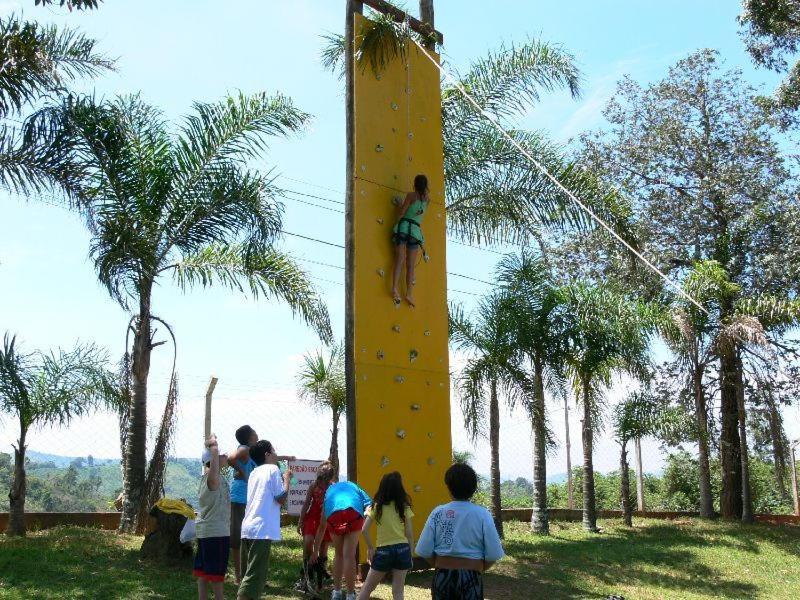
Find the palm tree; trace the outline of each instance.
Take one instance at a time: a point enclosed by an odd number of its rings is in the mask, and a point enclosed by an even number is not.
[[[282,226],[282,207],[275,199],[276,190],[269,178],[248,168],[247,161],[260,155],[267,149],[266,136],[285,136],[299,130],[309,118],[284,96],[263,94],[231,96],[218,103],[197,103],[175,135],[159,111],[134,96],[105,101],[70,97],[30,118],[28,136],[39,139],[48,154],[60,158],[59,181],[67,181],[72,200],[85,217],[92,236],[91,252],[100,281],[123,308],[133,310],[131,362],[132,395],[125,455],[124,502],[120,531],[135,530],[145,479],[147,420],[147,384],[153,347],[153,289],[168,274],[181,289],[216,284],[257,297],[264,296],[285,302],[327,341],[331,336],[328,312],[308,278],[289,255],[275,248]]]
[[[53,425],[66,426],[74,418],[83,416],[101,406],[113,406],[118,398],[106,366],[106,355],[93,345],[78,345],[72,350],[53,353],[36,352],[27,354],[20,352],[15,338],[6,333],[0,353],[0,411],[12,415],[19,423],[19,437],[14,448],[14,470],[9,497],[10,510],[7,535],[26,535],[25,506],[27,488],[25,465],[28,433],[32,427]]]
[[[563,351],[562,323],[563,295],[552,280],[546,264],[540,257],[528,251],[524,251],[520,255],[508,255],[499,263],[497,278],[500,287],[507,295],[514,314],[514,343],[528,364],[532,373],[531,397],[525,401],[530,415],[533,437],[533,508],[531,525],[534,532],[544,534],[549,532],[547,502],[546,452],[549,438],[545,410],[545,388],[554,391],[562,387],[563,375],[560,371]]]
[[[719,307],[723,299],[738,291],[738,286],[732,283],[723,268],[715,261],[702,261],[696,263],[683,282],[683,287],[687,294],[703,305],[707,312],[701,311],[697,306],[683,298],[677,299],[672,308],[672,319],[664,323],[663,333],[669,347],[676,356],[678,366],[686,372],[688,385],[694,402],[694,414],[696,426],[695,437],[698,444],[698,464],[701,518],[712,518],[714,514],[711,486],[708,414],[706,391],[704,380],[706,369],[716,359],[713,341],[719,326]]]
[[[329,460],[335,467],[337,474],[339,469],[338,437],[340,418],[346,411],[346,396],[344,362],[344,345],[336,343],[331,346],[326,355],[320,350],[304,355],[301,368],[297,375],[299,397],[321,411],[330,411],[332,427]]]
[[[614,437],[620,445],[620,494],[623,512],[624,525],[632,526],[633,505],[631,500],[630,471],[627,459],[627,444],[633,440],[639,440],[650,435],[686,430],[686,421],[683,410],[662,406],[658,397],[646,388],[629,393],[614,409],[612,419]]]
[[[55,163],[35,145],[23,142],[21,129],[17,121],[25,110],[44,98],[59,94],[72,80],[94,76],[103,71],[113,69],[113,62],[96,52],[96,42],[71,29],[62,29],[21,20],[16,14],[0,17],[0,185],[19,193],[37,192],[51,185]]]
[[[514,316],[511,303],[504,293],[495,293],[482,298],[474,313],[473,320],[467,317],[460,306],[452,305],[450,311],[450,340],[455,348],[469,353],[469,358],[455,382],[455,388],[460,400],[466,430],[474,441],[485,428],[484,418],[488,398],[491,495],[492,514],[498,533],[503,536],[499,454],[500,432],[499,397],[501,392],[511,408],[521,398],[520,389],[526,389],[527,375],[516,364],[517,349],[514,345],[513,326]]]
[[[633,301],[603,285],[592,286],[574,284],[564,288],[568,319],[565,329],[565,360],[567,372],[583,412],[582,434],[583,448],[583,524],[588,531],[597,532],[593,461],[593,438],[595,430],[601,423],[601,405],[605,389],[610,385],[612,376],[619,372],[626,372],[642,378],[646,376],[650,332],[656,321],[655,309],[643,303]]]

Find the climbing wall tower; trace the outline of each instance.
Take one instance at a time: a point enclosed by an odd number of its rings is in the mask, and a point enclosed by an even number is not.
[[[350,292],[353,296],[353,339],[355,394],[355,456],[355,479],[372,494],[384,473],[399,470],[415,506],[417,535],[434,505],[449,500],[442,476],[451,462],[444,188],[440,77],[437,67],[411,42],[404,57],[395,58],[379,75],[357,63],[354,68],[354,126],[353,267]],[[396,199],[403,199],[420,172],[428,176],[431,200],[422,225],[429,260],[417,264],[415,292],[416,308],[392,303],[391,278],[393,263],[392,228],[397,219]],[[356,14],[355,31],[357,37],[367,19]],[[404,276],[400,291],[404,295]]]

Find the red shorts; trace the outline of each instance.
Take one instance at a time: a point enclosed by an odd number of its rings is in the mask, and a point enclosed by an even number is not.
[[[316,536],[320,523],[319,518],[314,519],[307,516],[303,522],[302,532],[303,536]],[[331,530],[329,526],[327,526],[325,532],[323,539],[324,542],[331,542]]]
[[[364,523],[364,517],[352,508],[332,513],[328,518],[328,529],[334,535],[340,536],[355,532],[360,532]]]

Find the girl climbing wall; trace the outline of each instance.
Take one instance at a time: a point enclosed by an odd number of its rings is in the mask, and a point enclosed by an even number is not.
[[[406,300],[411,307],[415,306],[413,295],[413,290],[415,282],[415,269],[419,252],[424,243],[424,239],[421,228],[421,223],[428,205],[428,181],[425,175],[420,174],[414,178],[414,191],[407,194],[405,199],[398,209],[399,219],[393,229],[392,240],[395,246],[395,261],[393,275],[392,293],[395,304],[399,304],[401,300],[398,290],[399,281],[404,265],[406,266]]]

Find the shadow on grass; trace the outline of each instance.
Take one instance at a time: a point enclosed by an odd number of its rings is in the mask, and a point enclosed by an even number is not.
[[[37,533],[22,539],[0,538],[0,598],[48,600],[53,599],[106,599],[110,598],[141,599],[197,599],[196,583],[191,574],[191,563],[175,565],[139,561],[141,538],[118,536],[111,532],[75,527],[61,527]],[[273,546],[267,593],[270,598],[275,593],[286,593],[294,584],[302,550],[299,539],[289,539]],[[236,598],[236,588],[231,582],[225,585],[225,597]]]
[[[498,573],[487,578],[487,588],[493,588],[496,582],[498,591],[490,597],[501,599],[515,597],[504,592],[515,580],[518,590],[522,581],[530,597],[565,598],[603,598],[627,586],[670,591],[679,596],[684,592],[739,600],[759,597],[759,588],[744,575],[740,578],[731,577],[736,568],[724,572],[709,566],[697,553],[709,548],[722,549],[745,560],[747,554],[759,554],[760,545],[767,542],[786,547],[791,543],[784,532],[776,532],[767,527],[759,526],[744,528],[739,524],[714,524],[712,529],[700,523],[675,524],[655,523],[631,529],[615,528],[600,534],[585,534],[575,525],[563,528],[557,524],[549,537],[533,538],[524,526],[513,526],[505,544],[506,550],[514,558],[498,568]]]

